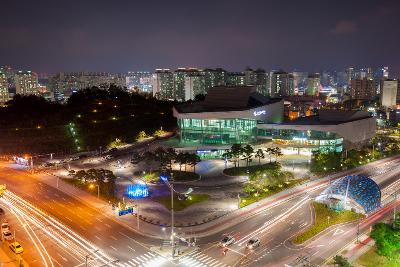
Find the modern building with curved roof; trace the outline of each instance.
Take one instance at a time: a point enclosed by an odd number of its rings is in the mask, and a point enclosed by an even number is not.
[[[360,175],[350,175],[339,179],[334,182],[319,195],[316,199],[316,201],[327,204],[329,206],[338,210],[346,209],[348,210],[352,210],[358,213],[367,214],[372,212],[381,206],[381,192],[380,188],[373,180],[366,176]]]

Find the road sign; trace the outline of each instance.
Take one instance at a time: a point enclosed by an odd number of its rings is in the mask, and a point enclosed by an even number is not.
[[[118,211],[118,216],[121,216],[129,214],[133,214],[134,212],[134,208],[132,207],[128,207],[128,208],[121,210]]]

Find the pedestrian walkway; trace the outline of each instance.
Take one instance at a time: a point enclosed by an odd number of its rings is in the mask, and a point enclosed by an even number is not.
[[[179,262],[185,266],[192,267],[196,266],[197,267],[203,267],[207,266],[212,267],[229,267],[227,264],[223,263],[218,260],[211,257],[205,254],[200,251],[196,251],[180,259]]]
[[[148,267],[159,266],[168,261],[168,260],[160,255],[158,255],[152,252],[148,252],[144,254],[133,258],[128,261],[129,262],[123,263],[116,263],[121,267]]]

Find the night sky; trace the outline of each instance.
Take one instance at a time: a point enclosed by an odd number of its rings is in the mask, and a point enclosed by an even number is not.
[[[400,1],[357,1],[347,0],[323,1],[279,0],[269,1],[237,0],[183,1],[166,0],[156,1],[122,0],[96,1],[86,0],[76,1],[36,0],[12,1],[3,0],[1,4],[0,43],[0,65],[9,65],[19,69],[30,69],[38,72],[77,71],[97,71],[120,72],[182,67],[222,67],[232,71],[241,71],[247,66],[255,68],[313,71],[342,69],[348,66],[363,67],[389,66],[391,77],[400,76]]]

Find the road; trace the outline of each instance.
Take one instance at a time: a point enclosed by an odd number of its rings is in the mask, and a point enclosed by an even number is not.
[[[36,249],[33,241],[27,242],[29,249],[36,250],[36,262],[26,253],[27,260],[34,266],[82,266],[88,253],[98,251],[90,257],[97,260],[89,262],[94,266],[118,259],[119,262],[108,266],[210,266],[214,267],[233,266],[279,266],[306,252],[318,253],[313,255],[311,260],[319,265],[322,259],[330,256],[354,237],[354,225],[349,225],[351,231],[343,230],[347,238],[341,238],[334,246],[327,244],[323,239],[327,237],[322,236],[321,242],[306,248],[294,248],[287,244],[288,239],[311,223],[310,200],[325,188],[326,184],[306,190],[268,206],[246,220],[216,233],[199,239],[200,250],[194,252],[173,263],[151,251],[150,246],[160,246],[163,241],[159,239],[146,237],[138,234],[132,229],[123,225],[100,210],[94,208],[54,188],[28,176],[25,172],[9,169],[4,165],[0,165],[0,182],[6,184],[10,190],[1,200],[3,205],[14,208],[15,214],[22,218],[22,225],[30,226],[37,237],[33,238],[38,243],[42,242],[45,249]],[[391,190],[396,189],[397,185],[393,186],[400,172],[399,164],[400,160],[396,158],[389,161],[371,164],[362,168],[355,172],[370,175],[382,186]],[[233,235],[237,241],[229,250],[226,256],[222,256],[222,250],[216,245],[224,234]],[[251,237],[257,237],[261,239],[261,246],[253,251],[246,250],[245,245]],[[372,221],[362,226],[362,230],[367,229]],[[335,234],[328,231],[327,235]],[[110,208],[105,205],[104,209]]]
[[[350,224],[343,229],[340,227],[334,228],[317,240],[306,247],[295,247],[288,241],[295,235],[309,226],[312,221],[310,206],[310,201],[320,193],[325,187],[325,186],[312,191],[308,190],[302,194],[296,196],[290,199],[287,199],[277,206],[268,209],[253,217],[245,222],[225,230],[212,236],[205,238],[212,243],[202,247],[202,253],[212,258],[216,258],[225,263],[232,266],[282,266],[286,263],[292,262],[297,257],[303,255],[307,255],[311,258],[311,262],[317,265],[321,264],[325,258],[332,256],[342,247],[354,239],[356,235],[357,227],[356,223]],[[369,176],[381,186],[383,198],[383,203],[388,196],[388,193],[400,188],[400,182],[399,178],[400,172],[400,159],[396,159],[392,161],[380,164],[373,164],[360,169],[354,173],[364,174]],[[360,223],[360,232],[368,230],[371,225],[378,220],[383,218],[391,210],[390,206],[381,210],[378,214],[369,217]],[[233,246],[231,246],[226,256],[223,256],[222,250],[214,240],[219,239],[226,234],[234,236],[237,240]],[[246,241],[255,236],[261,240],[261,246],[253,251],[245,248]],[[333,235],[338,238],[332,238]]]
[[[55,218],[60,224],[56,223],[56,226],[52,225],[51,231],[61,224],[65,231],[73,229],[72,237],[77,238],[81,244],[79,252],[64,254],[59,251],[59,247],[74,239],[69,236],[68,240],[63,239],[51,238],[60,246],[54,246],[48,245],[50,256],[55,259],[55,266],[73,266],[85,263],[85,255],[99,249],[99,252],[93,254],[94,259],[98,255],[104,254],[104,259],[112,260],[117,259],[120,261],[117,265],[124,266],[136,266],[134,265],[125,265],[134,262],[136,256],[142,255],[148,264],[150,260],[157,260],[157,262],[162,262],[158,256],[149,250],[151,245],[160,245],[162,240],[150,240],[136,233],[112,219],[104,215],[100,211],[88,206],[74,198],[52,187],[42,183],[34,179],[28,179],[22,172],[9,169],[3,171],[0,179],[1,183],[6,183],[10,191],[1,198],[2,204],[19,210],[16,212],[22,214],[26,218],[32,218],[41,217],[37,213],[43,211],[46,217],[36,220],[36,231],[39,235],[44,233],[39,228],[46,229],[47,225],[43,225],[43,221],[54,223]],[[39,239],[43,240],[51,237],[46,236],[50,232],[46,232]],[[29,203],[34,204],[34,210],[28,210]],[[15,197],[21,197],[19,201],[16,201]],[[32,264],[34,266],[48,266]],[[7,203],[13,199],[13,203]],[[33,217],[32,213],[36,213]]]

